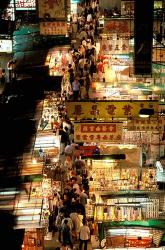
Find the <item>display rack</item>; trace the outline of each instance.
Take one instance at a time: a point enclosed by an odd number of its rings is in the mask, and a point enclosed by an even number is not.
[[[88,216],[91,216],[93,208],[93,218],[96,223],[101,247],[111,248],[120,247],[140,247],[145,248],[159,246],[165,230],[160,227],[161,220],[163,216],[160,220],[160,211],[165,208],[162,205],[162,200],[164,196],[164,192],[158,189],[157,180],[156,181],[157,171],[156,167],[152,166],[149,167],[137,165],[136,162],[131,164],[125,160],[105,160],[94,159],[91,163],[88,170],[90,178],[89,184],[90,196],[95,196],[95,200],[87,205]],[[157,221],[160,226],[150,223],[153,221]]]

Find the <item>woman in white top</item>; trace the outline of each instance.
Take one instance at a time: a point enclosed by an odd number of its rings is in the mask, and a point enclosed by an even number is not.
[[[79,250],[82,250],[83,243],[84,245],[84,250],[87,250],[87,245],[88,241],[90,238],[90,230],[88,226],[87,227],[86,222],[87,221],[83,220],[83,224],[80,228],[80,237]]]

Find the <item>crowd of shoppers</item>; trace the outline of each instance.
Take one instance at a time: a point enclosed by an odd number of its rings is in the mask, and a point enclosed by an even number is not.
[[[82,99],[89,99],[89,94],[90,84],[92,80],[94,74],[97,70],[96,61],[96,53],[95,38],[98,34],[97,26],[98,28],[98,22],[99,14],[98,3],[97,1],[93,1],[90,6],[89,2],[85,3],[85,5],[79,5],[78,12],[77,16],[73,16],[72,20],[71,29],[72,38],[76,40],[72,45],[72,53],[73,63],[68,65],[68,68],[63,70],[62,90],[61,92],[64,97],[68,100],[69,99],[76,101]]]
[[[61,115],[60,123],[58,126],[59,135],[61,135],[61,152],[60,150],[61,157],[64,157],[64,167],[67,174],[63,180],[64,184],[63,192],[60,195],[56,193],[52,201],[54,205],[51,215],[53,215],[53,220],[51,220],[52,226],[52,230],[58,232],[58,239],[61,243],[63,249],[69,248],[72,249],[78,244],[78,248],[86,250],[90,236],[93,232],[93,221],[89,221],[86,215],[86,206],[89,195],[88,174],[84,163],[81,159],[81,155],[82,153],[78,144],[75,144],[73,139],[74,131],[73,124],[66,116],[65,110]],[[91,1],[86,0],[83,4],[79,4],[78,9],[78,15],[72,17],[72,38],[76,40],[72,45],[72,52],[73,64],[69,63],[67,68],[62,69],[63,75],[61,90],[61,96],[66,100],[70,99],[76,101],[82,99],[89,99],[89,94],[90,86],[93,76],[97,69],[96,62],[96,56],[95,37],[97,37],[97,25],[99,14],[98,5],[98,1]]]

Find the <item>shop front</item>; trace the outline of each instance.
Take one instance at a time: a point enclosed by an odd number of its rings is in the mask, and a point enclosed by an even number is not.
[[[43,133],[47,131],[53,131],[56,135],[56,131],[59,127],[60,120],[59,116],[62,111],[63,113],[64,108],[64,104],[63,99],[52,92],[48,92],[44,100],[42,114],[39,124],[38,128],[38,132]]]
[[[157,101],[153,101],[153,108],[156,112],[153,116],[142,119],[140,116],[142,107],[149,104],[147,111],[152,105],[150,101],[133,101],[135,110],[129,107],[133,104],[122,101],[98,101],[84,102],[67,102],[67,114],[74,122],[75,132],[74,137],[74,141],[78,143],[83,143],[82,149],[84,154],[80,157],[85,164],[87,170],[89,183],[89,198],[86,207],[86,211],[87,219],[93,221],[94,232],[91,238],[93,248],[104,248],[108,249],[117,248],[153,248],[160,247],[164,232],[164,227],[162,223],[160,214],[164,213],[164,193],[160,188],[158,181],[158,175],[160,178],[160,164],[154,165],[158,155],[159,144],[156,151],[154,151],[155,144],[153,143],[159,138],[155,138],[156,134],[161,136],[164,129],[163,118],[159,117],[159,105]],[[89,152],[85,152],[85,147],[89,147]],[[152,156],[154,158],[152,162],[150,161]],[[99,151],[95,150],[99,147]],[[162,172],[162,179],[164,175]]]
[[[86,168],[88,169],[89,183],[89,196],[90,198],[86,206],[87,216],[88,217],[93,219],[95,227],[95,237],[98,238],[101,248],[106,247],[106,249],[111,248],[137,247],[139,248],[156,247],[160,246],[164,231],[159,226],[161,225],[152,224],[152,221],[157,220],[161,222],[160,215],[160,211],[164,210],[164,191],[159,190],[159,186],[157,183],[157,171],[154,165],[146,166],[142,165],[142,149],[136,146],[126,145],[111,146],[105,145],[102,147],[100,142],[100,155],[87,156],[82,158],[86,163]],[[111,154],[106,154],[102,155],[105,147]]]
[[[69,66],[68,65],[68,64],[72,64],[72,56],[70,46],[67,45],[63,46],[58,46],[50,49],[47,54],[46,59],[45,65],[49,66],[49,74],[52,76],[62,76],[63,74],[62,70]]]

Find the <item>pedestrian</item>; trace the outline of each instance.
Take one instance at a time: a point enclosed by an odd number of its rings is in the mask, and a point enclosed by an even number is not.
[[[65,219],[62,226],[62,243],[63,247],[70,246],[71,249],[73,249],[73,244],[71,240],[71,232],[70,228],[68,224],[68,220],[66,219]]]
[[[6,74],[5,69],[2,69],[1,78],[1,84],[5,84],[6,80]]]
[[[58,233],[58,239],[61,244],[62,240],[61,238],[63,237],[61,237],[62,235],[62,228],[61,227],[62,221],[64,217],[64,212],[62,211],[63,212],[59,211],[57,216],[56,217],[55,226],[57,227]]]
[[[63,155],[64,154],[64,150],[65,148],[69,143],[70,142],[69,139],[68,127],[65,127],[63,130],[63,125],[61,125],[61,127],[59,131],[59,135],[61,135],[61,141],[60,150],[60,154]]]
[[[90,76],[91,75],[87,74],[85,80],[86,93],[86,97],[89,98],[89,93],[91,78],[90,80]]]
[[[80,93],[80,87],[81,87],[79,82],[77,77],[76,79],[75,77],[75,79],[72,84],[73,95],[73,99],[74,101],[78,100]]]
[[[80,240],[79,246],[79,250],[83,250],[82,249],[84,243],[84,250],[88,250],[87,249],[88,240],[90,239],[90,230],[86,223],[86,221],[84,218],[83,223],[83,224],[80,228],[80,237],[79,242]]]
[[[85,83],[83,83],[80,88],[80,92],[81,100],[85,99],[87,96],[86,88],[84,84]]]

